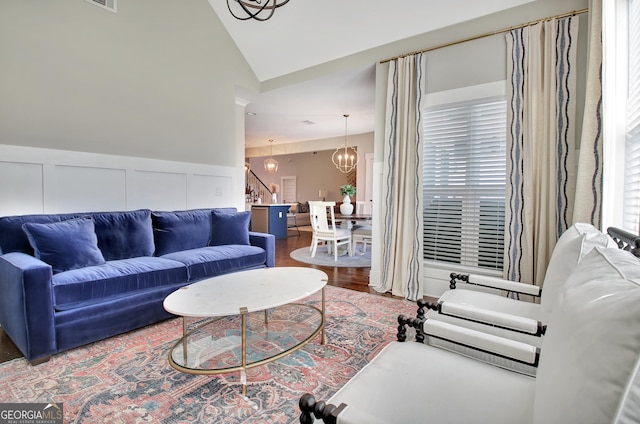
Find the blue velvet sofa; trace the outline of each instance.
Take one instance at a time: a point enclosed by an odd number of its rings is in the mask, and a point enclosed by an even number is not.
[[[172,316],[163,309],[162,302],[166,296],[180,287],[202,279],[247,269],[275,266],[275,240],[273,235],[249,231],[250,212],[237,212],[234,207],[164,212],[144,210],[113,212],[28,215],[0,217],[0,326],[32,364],[46,361],[53,354],[157,322]]]

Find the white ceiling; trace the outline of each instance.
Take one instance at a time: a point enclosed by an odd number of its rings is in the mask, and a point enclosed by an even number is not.
[[[392,0],[293,0],[276,10],[272,18],[265,22],[236,20],[228,11],[225,0],[208,0],[258,78],[262,82],[396,41],[442,28],[523,4],[533,0]],[[274,139],[274,143],[287,143],[345,135],[343,113],[351,114],[348,123],[349,134],[372,132],[374,125],[374,64],[365,67],[266,92],[257,96],[247,94],[251,101],[245,110],[257,114],[246,118],[246,147],[265,146],[268,139]],[[306,124],[302,122],[310,120],[314,124]]]

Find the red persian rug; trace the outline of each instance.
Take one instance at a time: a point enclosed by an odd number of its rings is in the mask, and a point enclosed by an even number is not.
[[[274,362],[247,370],[247,396],[242,396],[238,372],[219,375],[192,375],[177,371],[168,364],[168,352],[182,332],[182,319],[174,319],[56,355],[49,362],[33,367],[21,358],[0,365],[0,374],[4,389],[0,395],[0,402],[62,402],[66,423],[283,423],[298,423],[298,397],[309,391],[319,399],[328,399],[387,344],[395,339],[398,314],[415,315],[416,303],[328,286],[326,290],[326,345],[320,344],[318,337],[299,350]],[[302,302],[320,306],[319,292]]]

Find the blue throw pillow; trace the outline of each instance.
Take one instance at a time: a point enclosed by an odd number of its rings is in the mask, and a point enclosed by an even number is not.
[[[143,209],[134,211],[91,213],[95,226],[95,230],[98,240],[98,245],[106,261],[148,256],[153,256],[155,248],[150,210]]]
[[[195,209],[193,210],[167,212],[152,212],[153,231],[155,242],[155,256],[161,256],[170,253],[204,247],[208,246],[211,233],[211,209]]]
[[[105,260],[97,244],[94,222],[91,218],[80,218],[60,222],[40,224],[36,223],[24,223],[22,227],[34,251],[35,257],[50,265],[53,269],[54,274],[69,270],[104,264]]]
[[[251,211],[237,212],[229,212],[214,210],[211,213],[212,220],[211,245],[250,245],[249,238],[249,226],[251,215]]]

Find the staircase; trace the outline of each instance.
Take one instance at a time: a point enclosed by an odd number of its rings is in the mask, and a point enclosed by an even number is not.
[[[246,173],[245,194],[246,203],[257,203],[260,198],[262,203],[266,203],[271,201],[271,193],[268,188],[256,175],[251,169]]]

